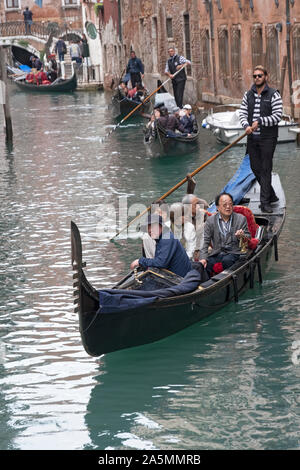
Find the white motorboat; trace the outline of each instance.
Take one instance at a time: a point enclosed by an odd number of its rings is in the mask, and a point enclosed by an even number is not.
[[[235,111],[211,112],[202,120],[202,127],[210,130],[216,137],[218,142],[224,143],[228,145],[245,132],[240,123],[239,116],[239,111],[237,108]],[[279,124],[279,128],[278,143],[295,141],[298,133],[300,133],[299,124],[292,120],[290,116],[284,115]],[[246,137],[240,141],[239,144],[246,144]],[[239,105],[226,105],[229,106],[239,107]]]

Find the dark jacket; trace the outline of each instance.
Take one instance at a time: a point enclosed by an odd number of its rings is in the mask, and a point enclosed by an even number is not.
[[[179,131],[184,133],[185,131],[184,127],[174,115],[168,115],[164,116],[161,116],[158,120],[158,122],[164,129],[169,130],[175,132],[176,129],[180,130]]]
[[[154,258],[149,258],[141,257],[139,260],[139,264],[144,267],[151,267],[163,268],[167,269],[180,276],[184,277],[192,268],[191,263],[184,249],[179,240],[175,238],[173,232],[163,232],[163,236],[160,237],[156,242],[156,249]]]
[[[24,10],[23,14],[24,18],[24,20],[25,22],[32,21],[33,14],[32,13],[30,10]]]
[[[67,48],[65,42],[61,39],[59,39],[56,44],[55,47],[55,52],[60,54],[62,53],[66,54],[67,52]]]
[[[139,73],[144,74],[144,66],[142,62],[139,58],[135,57],[136,58],[130,58],[127,65],[126,72],[127,73]]]
[[[193,114],[189,116],[185,115],[179,120],[184,128],[184,132],[190,133],[197,132],[197,123],[194,115]]]
[[[270,87],[266,84],[261,94],[260,115],[262,117],[266,117],[272,115],[272,111],[271,102],[272,97],[277,90]],[[255,101],[255,97],[254,93],[256,92],[256,87],[254,84],[247,93],[248,107],[248,121],[252,123]],[[274,126],[269,126],[271,127],[261,126],[260,129],[260,133],[261,137],[278,137],[278,125]]]
[[[83,38],[81,46],[82,50],[82,57],[89,57],[90,55],[88,42],[85,38],[84,40]]]
[[[168,61],[168,65],[169,71],[172,75],[176,73],[177,72],[177,68],[175,68],[179,65],[183,65],[179,63],[179,57],[176,53],[174,56],[169,58]],[[183,69],[177,74],[175,78],[172,79],[172,81],[177,82],[184,81],[187,79],[185,70]]]
[[[225,241],[221,235],[218,222],[219,214],[217,211],[217,213],[208,218],[205,223],[203,244],[200,250],[200,259],[206,259],[210,256],[214,256],[222,252],[240,254],[239,239],[235,236],[235,232],[240,229],[244,230],[246,237],[251,238],[249,231],[246,217],[240,214],[234,212],[232,213],[231,228],[225,239]],[[210,254],[208,256],[208,249],[211,244],[213,248]]]

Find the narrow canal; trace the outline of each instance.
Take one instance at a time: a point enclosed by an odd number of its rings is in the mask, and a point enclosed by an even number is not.
[[[73,313],[72,276],[70,261],[70,221],[74,219],[82,232],[84,256],[89,280],[97,287],[109,286],[127,272],[130,262],[139,256],[141,243],[137,240],[121,241],[116,245],[100,238],[98,228],[104,204],[118,205],[120,197],[128,196],[128,204],[151,202],[204,162],[221,148],[207,131],[201,130],[201,146],[198,152],[180,157],[153,158],[146,152],[143,142],[142,122],[130,119],[102,142],[100,136],[106,135],[114,124],[108,105],[110,96],[91,92],[57,96],[40,96],[15,92],[11,97],[14,131],[14,149],[10,152],[6,149],[2,127],[0,134],[0,406],[0,449],[299,449],[299,386],[300,364],[299,289],[299,239],[300,225],[298,212],[300,152],[293,143],[277,145],[274,168],[280,175],[287,199],[287,219],[279,242],[279,261],[270,265],[263,284],[211,317],[167,339],[147,346],[116,352],[98,359],[89,357],[83,349],[79,335],[77,315]],[[236,147],[226,153],[197,176],[197,193],[210,201],[230,178],[239,165],[246,148]],[[183,187],[170,200],[175,200],[183,195]]]

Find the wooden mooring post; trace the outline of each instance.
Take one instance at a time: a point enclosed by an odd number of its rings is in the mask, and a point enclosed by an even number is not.
[[[6,135],[6,141],[8,145],[12,145],[13,141],[13,132],[11,115],[10,110],[9,97],[7,83],[7,73],[6,66],[5,51],[3,46],[0,46],[0,102],[3,106],[4,118],[4,124]]]

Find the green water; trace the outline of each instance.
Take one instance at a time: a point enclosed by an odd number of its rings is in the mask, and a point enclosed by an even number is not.
[[[143,145],[142,122],[130,119],[103,141],[99,138],[108,134],[114,124],[108,105],[110,96],[99,93],[80,93],[57,96],[26,95],[20,92],[11,95],[15,145],[11,153],[5,148],[3,132],[0,133],[0,235],[0,449],[299,449],[299,402],[300,348],[299,305],[299,219],[297,209],[300,154],[294,143],[277,146],[273,167],[280,175],[287,199],[287,218],[279,243],[279,261],[271,264],[262,285],[242,296],[238,304],[232,304],[206,320],[162,341],[134,349],[121,351],[96,359],[88,356],[81,345],[77,316],[73,312],[72,277],[70,262],[70,221],[74,220],[82,231],[84,259],[87,263],[87,275],[92,284],[98,287],[110,286],[126,273],[130,262],[140,254],[140,241],[123,239],[116,245],[99,239],[97,229],[104,204],[118,205],[120,197],[127,196],[129,205],[140,202],[147,205],[222,148],[207,131],[201,130],[201,145],[198,153],[177,157],[152,158]],[[197,194],[211,201],[238,168],[245,149],[237,146],[197,175]],[[184,195],[183,188],[171,197],[171,202]]]

